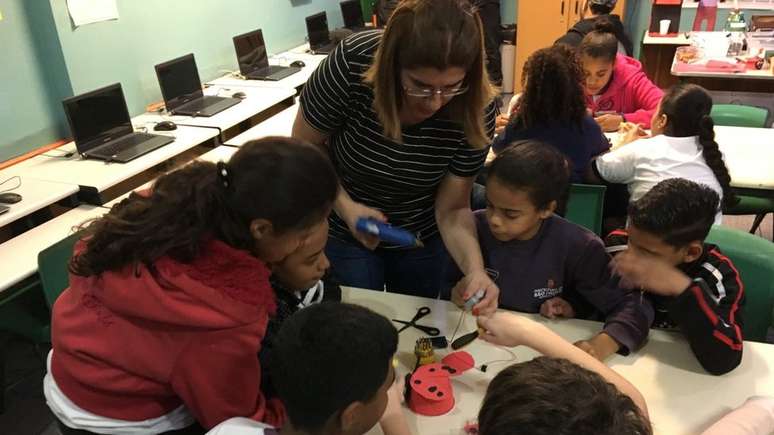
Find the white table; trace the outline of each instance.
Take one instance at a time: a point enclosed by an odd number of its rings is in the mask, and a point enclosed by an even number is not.
[[[227,162],[231,157],[239,149],[232,146],[228,146],[222,145],[198,157],[197,160],[206,161],[214,163],[221,161]]]
[[[209,82],[210,85],[229,87],[253,87],[264,88],[297,89],[304,85],[315,70],[326,56],[301,53],[287,52],[276,56],[269,61],[271,65],[289,66],[292,62],[300,60],[306,65],[299,71],[279,81],[255,80],[246,80],[238,77],[233,74],[229,74]]]
[[[105,208],[91,205],[81,205],[5,242],[0,245],[0,269],[0,293],[36,273],[37,269],[37,256],[43,250],[73,233],[75,228],[81,224],[93,218],[98,217],[109,211]]]
[[[10,179],[6,184],[0,186],[0,190],[5,190],[17,185],[17,180],[20,184],[19,187],[11,191],[22,196],[22,201],[12,204],[0,204],[8,206],[10,209],[7,213],[0,214],[0,227],[2,227],[58,202],[75,194],[79,191],[79,185],[72,183],[58,183],[39,180],[25,176],[18,175],[19,179]],[[6,175],[6,171],[0,171],[0,182],[15,176],[11,174]]]
[[[239,147],[247,142],[269,136],[291,136],[292,128],[300,106],[295,104],[267,119],[255,126],[235,137],[225,142],[224,145],[235,146]]]
[[[731,183],[732,187],[762,190],[774,191],[774,129],[721,126],[715,126],[716,141],[723,155],[731,177]],[[604,133],[615,146],[619,139],[617,133]]]
[[[768,69],[758,70],[751,70],[749,69],[743,72],[716,72],[694,71],[676,71],[678,61],[675,56],[670,71],[671,74],[678,77],[720,78],[723,79],[746,79],[769,80],[774,80],[774,75]],[[733,59],[729,59],[729,61],[733,61]]]
[[[81,186],[81,190],[88,192],[92,197],[124,181],[218,136],[218,131],[214,129],[179,126],[177,130],[165,132],[152,132],[152,124],[145,124],[151,120],[142,115],[132,120],[136,127],[149,126],[152,133],[167,135],[175,138],[175,141],[127,163],[106,163],[100,160],[83,159],[77,153],[66,159],[40,155],[6,169],[3,174],[7,173],[51,182],[75,184]],[[75,144],[71,142],[57,149],[63,152],[75,152]]]
[[[746,342],[742,364],[730,373],[722,376],[707,375],[697,362],[684,338],[678,334],[652,330],[647,344],[637,352],[625,357],[616,354],[608,360],[608,364],[635,385],[643,394],[647,402],[655,433],[659,435],[696,435],[705,429],[719,417],[740,404],[751,395],[774,395],[774,345]],[[435,417],[419,416],[405,409],[413,433],[425,435],[442,435],[457,434],[467,421],[475,419],[488,383],[501,370],[512,363],[491,363],[486,373],[473,369],[452,380],[456,401],[455,408],[446,415]],[[390,319],[411,319],[420,306],[429,306],[433,312],[419,323],[438,327],[448,338],[458,322],[460,311],[449,302],[374,291],[349,289],[344,288],[343,301],[366,306]],[[551,321],[535,315],[522,314],[547,324],[557,333],[571,342],[590,337],[601,329],[602,323],[578,320]],[[405,375],[415,364],[413,352],[415,340],[424,335],[413,327],[401,332],[397,356],[399,362],[398,375]],[[486,362],[512,358],[506,350],[478,340],[464,349],[474,357],[477,367]],[[518,359],[514,362],[522,362],[537,356],[536,352],[523,347],[511,349]],[[461,334],[475,330],[475,321],[468,315],[460,328]],[[376,434],[381,433],[378,426],[369,433]],[[436,350],[436,356],[441,357],[447,353]]]
[[[224,97],[229,97],[237,92],[243,92],[247,96],[241,102],[221,112],[209,117],[194,117],[188,116],[147,113],[138,117],[144,121],[151,122],[156,122],[164,120],[172,121],[180,126],[201,127],[216,129],[221,133],[247,120],[284,101],[292,98],[295,94],[295,89],[285,88],[262,88],[242,86],[219,86],[211,86],[205,90],[205,95],[216,95]]]
[[[643,44],[648,45],[690,45],[691,41],[689,32],[682,32],[674,36],[652,36],[647,32],[646,32],[643,39]]]

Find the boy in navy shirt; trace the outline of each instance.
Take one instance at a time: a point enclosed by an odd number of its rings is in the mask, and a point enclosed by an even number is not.
[[[601,240],[593,233],[554,214],[558,204],[565,198],[569,188],[570,167],[563,155],[552,146],[536,141],[526,141],[514,144],[500,152],[490,165],[486,188],[487,208],[476,213],[475,218],[480,246],[485,263],[500,289],[499,307],[508,309],[542,314],[547,317],[586,318],[604,317],[604,330],[590,340],[577,343],[582,347],[593,347],[602,351],[609,349],[625,354],[638,348],[646,338],[654,314],[649,304],[641,304],[639,292],[623,291],[611,277],[609,266],[610,259]],[[451,284],[460,278],[459,270],[454,270],[449,278]]]

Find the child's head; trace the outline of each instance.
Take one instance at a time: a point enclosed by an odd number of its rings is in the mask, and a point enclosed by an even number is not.
[[[582,72],[571,48],[563,44],[559,44],[538,50],[529,57],[523,68],[522,81],[523,93],[518,102],[514,116],[514,120],[520,128],[528,128],[553,121],[557,121],[568,124],[573,123],[580,124],[586,115],[586,109],[582,86]]]
[[[387,402],[387,392],[395,380],[393,357],[397,349],[398,337],[396,329],[386,318],[360,306],[341,303],[315,304],[297,312],[283,323],[276,339],[270,362],[273,384],[286,407],[291,425],[295,430],[311,433],[363,434],[376,424],[384,412]]]
[[[601,15],[610,14],[613,10],[617,2],[616,0],[588,0],[587,4],[591,12],[595,15]]]
[[[634,249],[643,254],[659,257],[674,266],[695,261],[703,253],[703,242],[710,230],[718,210],[719,196],[714,190],[706,186],[684,179],[673,178],[660,182],[642,197],[629,205],[629,222],[627,226],[629,237],[629,249]]]
[[[195,162],[160,177],[147,195],[134,194],[114,207],[107,215],[88,226],[85,237],[87,250],[73,259],[71,270],[80,275],[95,275],[137,262],[149,264],[165,254],[185,263],[198,255],[208,239],[215,238],[235,248],[248,250],[265,262],[279,261],[293,251],[327,218],[338,190],[337,177],[329,159],[314,146],[295,139],[272,137],[244,144],[227,163]]]
[[[672,87],[663,97],[658,110],[654,115],[651,125],[653,135],[664,134],[668,136],[679,137],[698,136],[703,156],[707,164],[714,174],[723,190],[723,205],[728,208],[736,203],[737,199],[730,185],[731,179],[718,146],[715,141],[714,124],[711,114],[713,103],[712,99],[708,92],[699,85],[684,83]]]
[[[568,161],[560,152],[553,147],[544,143],[530,140],[515,143],[504,150],[494,159],[489,168],[486,189],[487,207],[486,211],[490,229],[495,238],[501,241],[520,240],[529,240],[537,233],[543,220],[551,216],[568,191],[570,170]]]
[[[478,418],[480,435],[649,435],[653,432],[650,424],[633,401],[597,374],[567,360],[547,357],[538,357],[533,360],[513,365],[500,372],[489,384]]]
[[[583,72],[585,91],[587,95],[598,95],[603,91],[610,81],[614,70],[618,49],[618,40],[614,33],[613,24],[607,19],[598,19],[594,26],[594,30],[585,36],[577,50]]]
[[[330,265],[324,250],[328,237],[328,220],[323,220],[313,228],[309,235],[296,250],[280,261],[271,265],[272,273],[287,290],[294,291],[302,291],[313,287],[325,274]]]

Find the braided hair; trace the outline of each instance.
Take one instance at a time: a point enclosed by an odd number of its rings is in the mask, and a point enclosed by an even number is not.
[[[714,122],[710,114],[712,109],[713,103],[712,99],[705,89],[698,85],[685,83],[674,86],[662,99],[660,113],[667,115],[667,123],[664,133],[669,136],[680,137],[698,136],[698,140],[706,163],[713,172],[723,191],[722,205],[724,210],[736,204],[738,200],[730,185],[731,179],[715,138],[714,127]]]

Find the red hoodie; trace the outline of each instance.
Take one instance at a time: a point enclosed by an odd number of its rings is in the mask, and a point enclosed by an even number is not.
[[[276,400],[266,400],[260,392],[261,369],[258,354],[269,317],[276,309],[275,297],[269,283],[269,271],[261,261],[245,252],[213,239],[205,248],[201,256],[188,265],[165,257],[157,260],[153,272],[144,266],[127,266],[120,270],[89,277],[70,275],[70,287],[55,302],[52,317],[52,375],[62,392],[78,406],[97,415],[131,421],[160,417],[184,404],[202,426],[208,429],[231,417],[247,417],[276,426],[281,425],[285,419],[284,407]],[[79,253],[85,246],[81,243],[75,249]]]
[[[626,121],[643,125],[646,130],[650,128],[652,116],[656,112],[664,92],[650,81],[642,69],[641,63],[637,60],[624,55],[618,54],[616,60],[613,73],[610,81],[605,89],[595,102],[592,96],[586,95],[586,105],[593,113],[611,111],[622,113]]]

